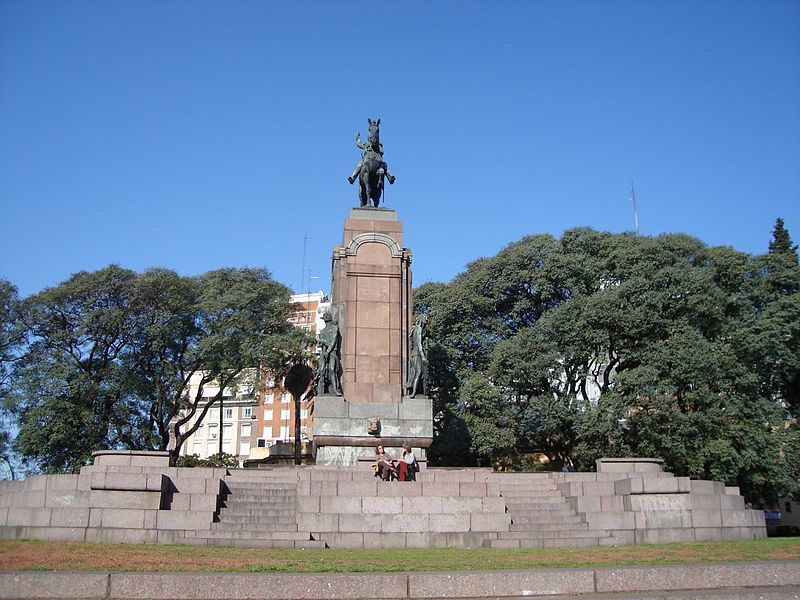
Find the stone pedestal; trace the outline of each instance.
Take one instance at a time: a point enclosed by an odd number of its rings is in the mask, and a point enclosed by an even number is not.
[[[373,453],[376,446],[399,447],[405,439],[410,441],[419,455],[432,442],[432,407],[428,398],[404,398],[404,388],[409,352],[409,334],[412,324],[412,302],[411,251],[403,247],[403,228],[394,209],[353,208],[344,224],[343,244],[333,250],[332,271],[331,310],[338,323],[342,338],[341,355],[344,398],[321,396],[314,401],[314,440],[317,446],[317,464],[356,464],[358,456]],[[381,420],[380,432],[369,432],[370,418]]]
[[[411,252],[403,247],[402,226],[393,210],[377,208],[357,208],[351,210],[349,218],[345,221],[343,245],[335,248],[333,254],[331,303],[337,309],[342,339],[343,384],[349,402],[399,402],[402,396],[403,379],[408,353],[408,336],[411,314]]]

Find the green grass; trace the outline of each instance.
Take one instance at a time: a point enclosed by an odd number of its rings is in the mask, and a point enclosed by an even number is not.
[[[784,560],[800,560],[800,538],[775,538],[765,540],[704,543],[689,543],[591,548],[517,549],[389,549],[373,550],[337,549],[311,550],[149,545],[133,545],[72,542],[49,542],[26,540],[0,540],[0,571],[149,571],[252,572],[293,573],[447,571],[631,566],[668,564]]]

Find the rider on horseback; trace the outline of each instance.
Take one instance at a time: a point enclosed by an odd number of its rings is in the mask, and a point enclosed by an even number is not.
[[[380,163],[384,173],[390,184],[394,183],[396,178],[389,170],[388,166],[383,159],[383,146],[379,139],[375,139],[371,135],[366,142],[362,142],[360,136],[360,130],[356,136],[356,144],[358,148],[362,150],[362,157],[355,169],[352,175],[348,177],[349,184],[354,184],[366,162],[376,161]],[[380,118],[375,124],[380,125]],[[370,125],[374,124],[370,119]]]

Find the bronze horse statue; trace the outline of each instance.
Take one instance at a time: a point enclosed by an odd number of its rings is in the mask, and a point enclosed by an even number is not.
[[[390,184],[394,184],[395,178],[389,170],[388,166],[383,159],[383,147],[380,141],[380,118],[375,121],[368,119],[369,129],[366,143],[361,142],[360,131],[356,136],[356,146],[362,150],[362,158],[353,173],[348,179],[352,185],[357,177],[359,181],[359,189],[360,207],[366,207],[371,199],[376,208],[384,191],[384,179],[388,178]]]

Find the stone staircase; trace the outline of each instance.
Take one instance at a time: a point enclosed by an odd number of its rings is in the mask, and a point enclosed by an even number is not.
[[[276,473],[269,470],[254,472],[235,472],[224,479],[228,491],[224,495],[217,520],[211,525],[211,530],[197,537],[206,537],[209,545],[240,546],[269,548],[325,548],[324,542],[312,540],[307,532],[298,531],[296,516],[297,492],[297,478],[291,474]]]
[[[520,547],[580,547],[612,544],[616,541],[607,530],[591,530],[583,518],[569,504],[567,500],[551,479],[544,479],[540,481],[530,481],[523,483],[505,483],[500,485],[500,495],[504,498],[508,515],[512,518],[508,532],[500,532],[498,539],[491,541],[491,547],[515,548]]]

